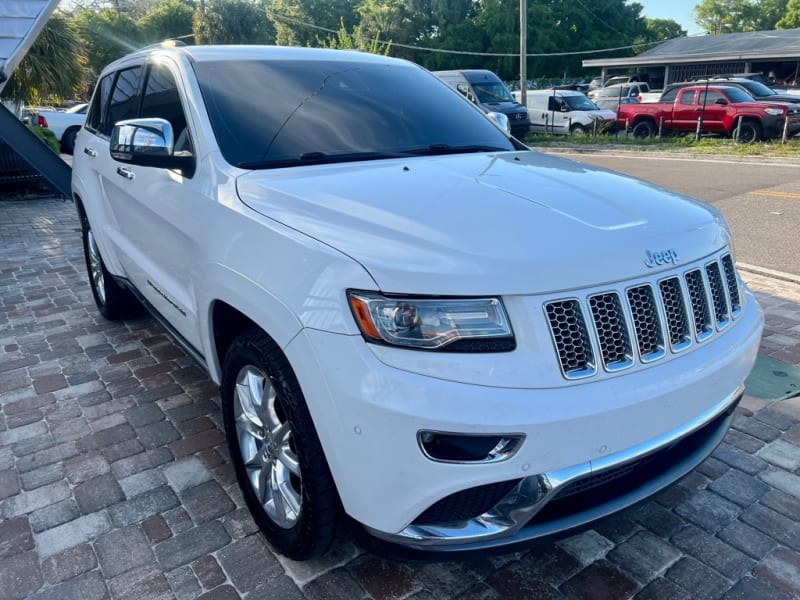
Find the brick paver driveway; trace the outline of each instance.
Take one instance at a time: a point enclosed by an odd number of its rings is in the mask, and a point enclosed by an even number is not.
[[[238,598],[412,598],[416,599],[567,598],[800,598],[800,398],[773,403],[746,396],[731,431],[714,456],[684,480],[646,503],[600,523],[590,531],[528,552],[458,563],[408,564],[384,560],[364,552],[345,538],[325,558],[301,565],[275,556],[255,529],[238,492],[222,435],[217,389],[151,318],[121,323],[106,322],[96,313],[85,275],[77,221],[72,204],[52,199],[22,202],[0,201],[0,592],[1,598]],[[800,286],[749,276],[767,311],[768,325],[762,351],[800,365]]]

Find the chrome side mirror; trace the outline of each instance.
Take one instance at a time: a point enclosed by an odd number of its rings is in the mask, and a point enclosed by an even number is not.
[[[509,136],[511,132],[510,125],[508,117],[504,113],[492,112],[485,113],[489,119],[494,122],[496,126]]]
[[[110,144],[110,153],[113,158],[125,162],[134,162],[134,158],[145,157],[152,158],[172,156],[174,144],[174,137],[172,125],[167,120],[159,118],[149,118],[147,119],[134,119],[122,121],[115,124],[112,130]]]

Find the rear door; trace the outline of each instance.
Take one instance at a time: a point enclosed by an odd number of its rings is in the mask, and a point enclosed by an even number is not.
[[[673,106],[673,120],[672,129],[682,131],[691,131],[695,130],[700,111],[700,108],[696,101],[696,89],[689,88],[680,90]]]

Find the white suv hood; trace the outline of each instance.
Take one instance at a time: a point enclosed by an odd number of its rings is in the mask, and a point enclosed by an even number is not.
[[[629,279],[654,271],[645,265],[648,252],[676,251],[679,264],[702,258],[728,243],[728,235],[720,220],[702,203],[643,182],[569,160],[532,152],[506,153],[411,158],[257,171],[239,177],[238,192],[246,206],[335,248],[362,264],[384,292],[464,295],[541,293]],[[670,263],[655,270],[673,268]]]

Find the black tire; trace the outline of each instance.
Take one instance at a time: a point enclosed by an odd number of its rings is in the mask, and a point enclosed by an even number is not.
[[[110,320],[121,320],[138,316],[143,313],[143,306],[128,289],[117,283],[113,277],[107,270],[101,256],[87,218],[82,215],[82,237],[86,266],[93,297],[98,310],[102,316]]]
[[[639,138],[643,139],[652,137],[655,133],[655,126],[652,122],[647,120],[643,120],[635,123],[632,129],[632,134],[634,138]]]
[[[740,127],[736,127],[733,132],[733,138],[741,143],[748,144],[756,143],[762,139],[762,129],[759,122],[752,120],[743,120],[741,124],[741,131],[736,132]]]
[[[69,129],[63,134],[61,142],[61,151],[66,154],[72,155],[74,151],[75,142],[76,138],[79,128],[75,127]]]
[[[294,560],[304,560],[323,554],[333,542],[341,512],[339,499],[324,453],[298,382],[289,363],[275,342],[259,330],[251,330],[236,338],[225,355],[221,385],[223,418],[232,460],[243,496],[255,520],[271,544],[281,553]]]
[[[581,124],[575,124],[570,129],[570,135],[580,137],[587,135],[586,129]]]

